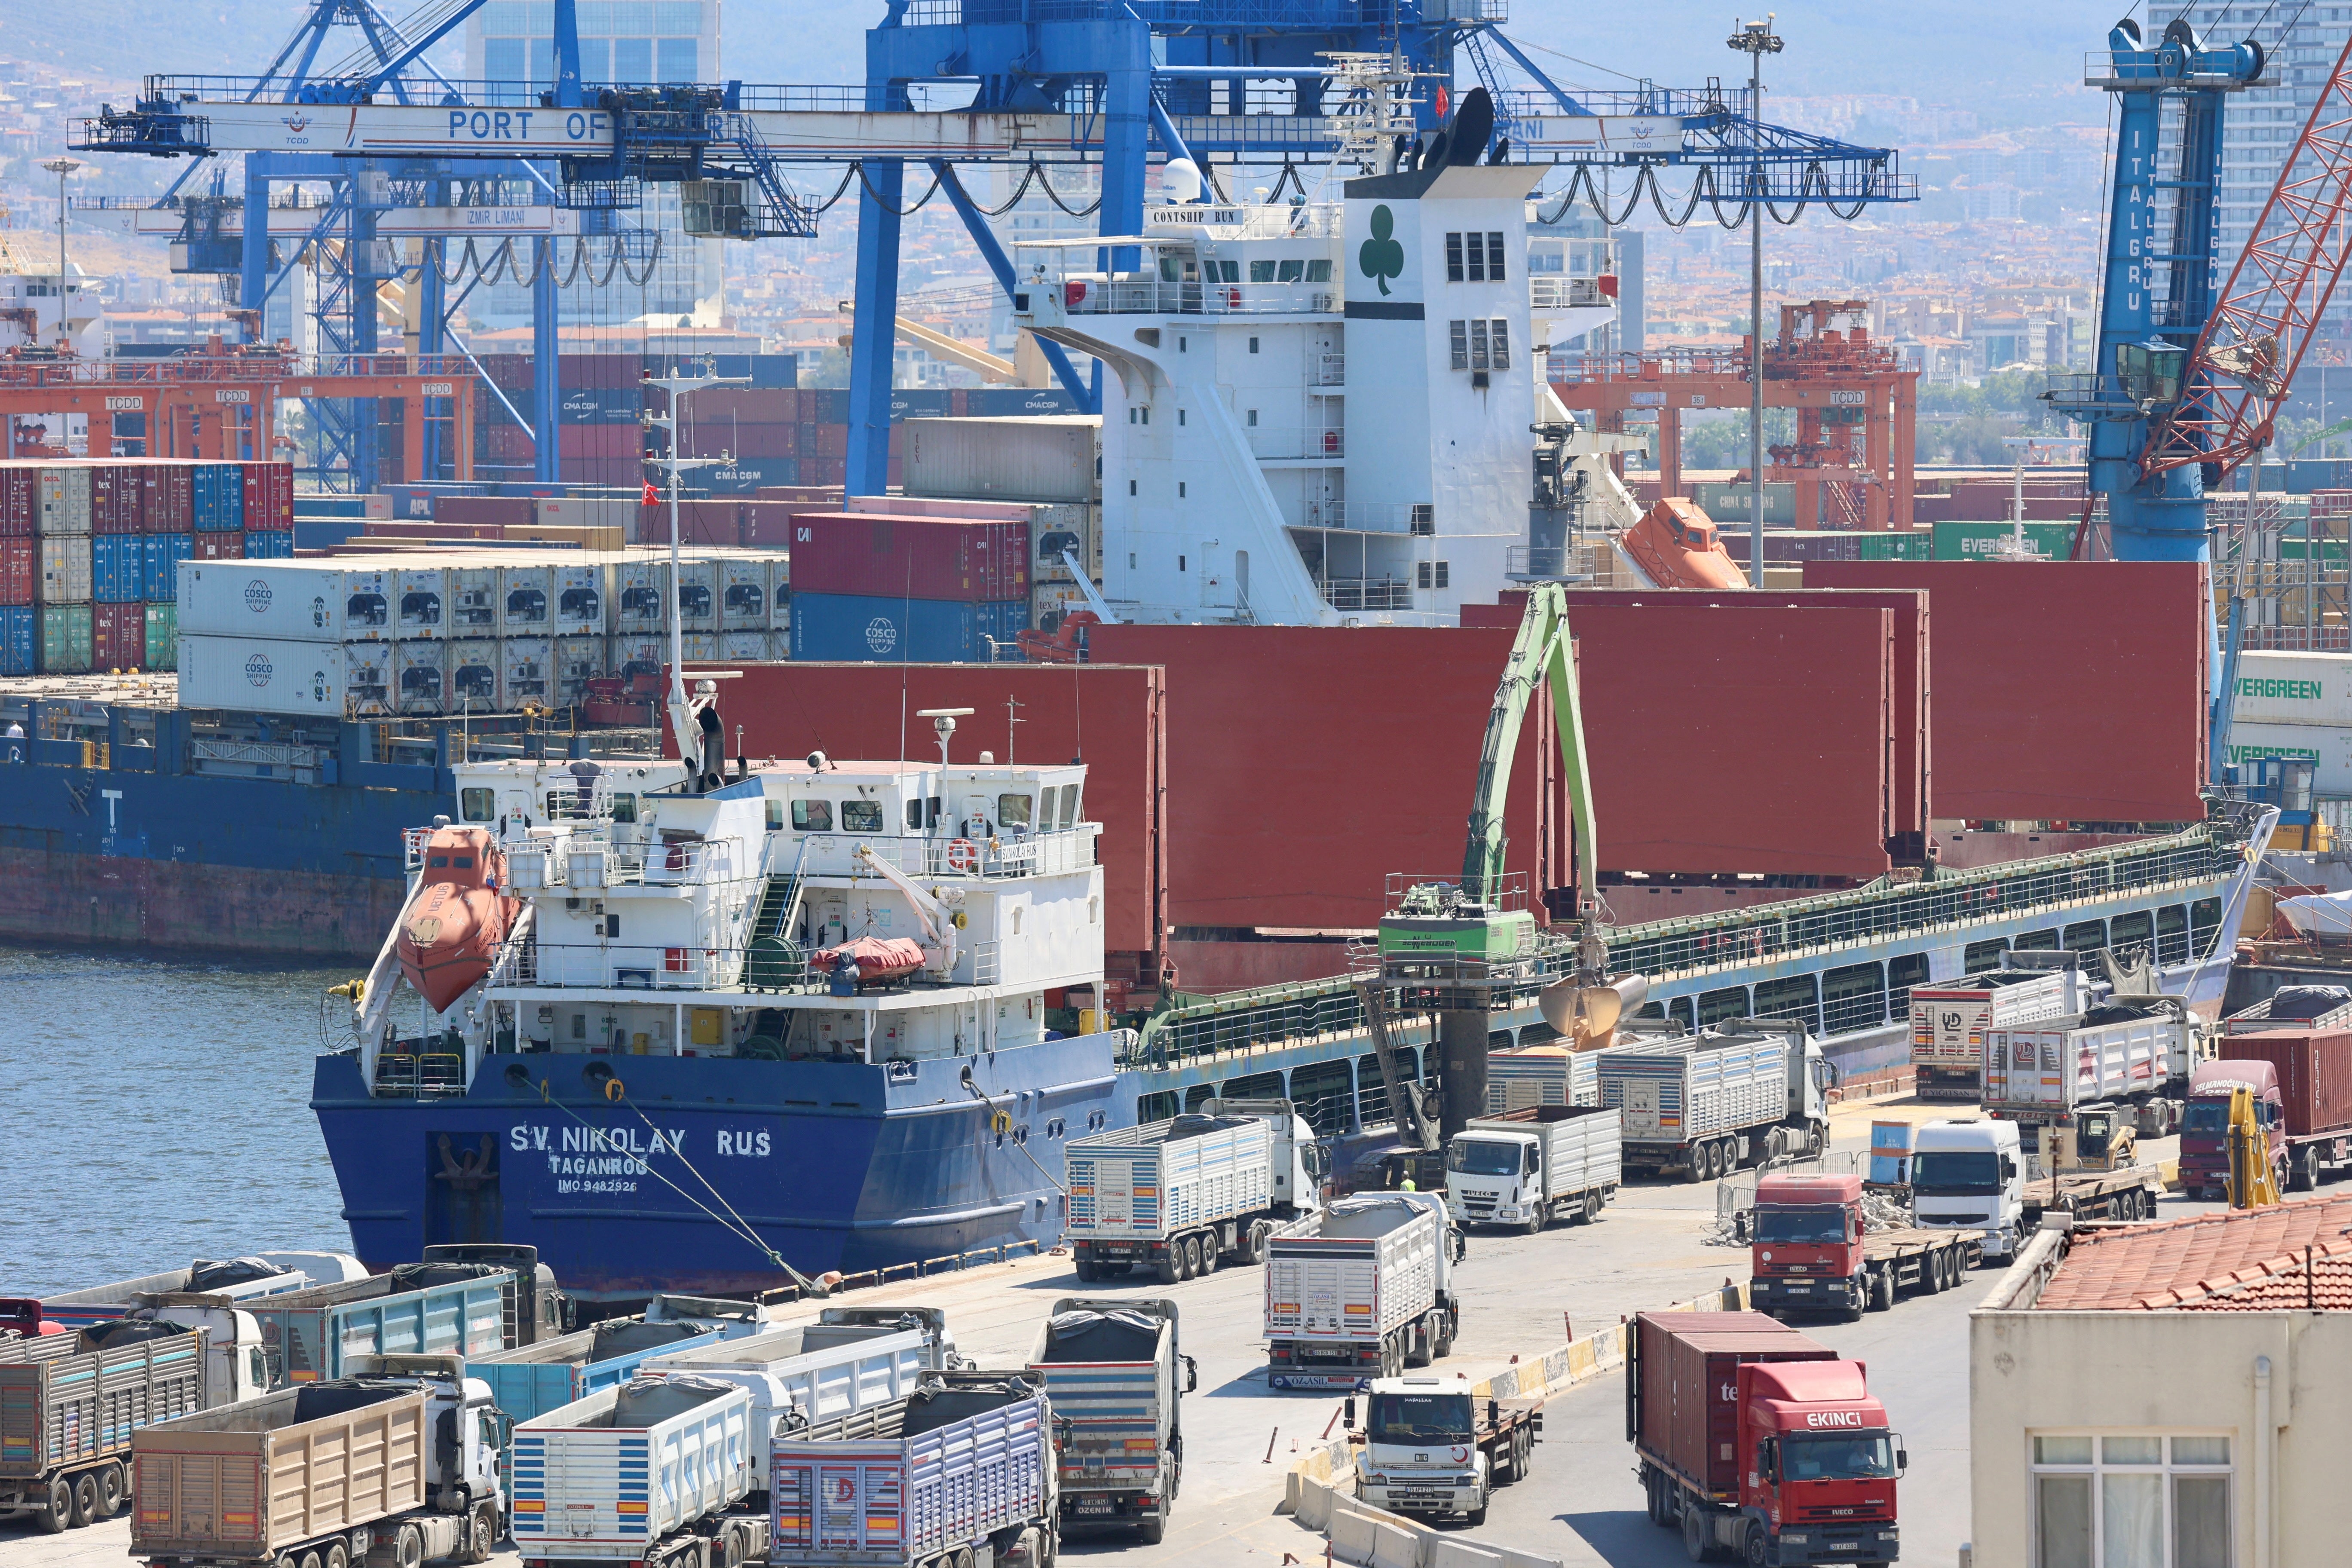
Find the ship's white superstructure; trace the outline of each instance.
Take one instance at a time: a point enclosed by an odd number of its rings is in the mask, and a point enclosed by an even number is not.
[[[1527,166],[1451,165],[1347,180],[1341,202],[1166,205],[1149,210],[1145,234],[1130,238],[1042,241],[1016,246],[1015,318],[1042,336],[1103,361],[1103,593],[1120,619],[1161,622],[1454,624],[1463,603],[1493,601],[1530,539],[1536,424],[1557,414],[1541,390],[1544,346],[1581,337],[1614,320],[1613,301],[1591,279],[1528,272]]]

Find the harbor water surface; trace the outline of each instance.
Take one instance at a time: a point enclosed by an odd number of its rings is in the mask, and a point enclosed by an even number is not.
[[[0,944],[0,1162],[13,1192],[0,1210],[0,1293],[53,1293],[261,1249],[348,1249],[339,1194],[308,1099],[323,1026],[347,1039],[348,1004],[322,1005],[325,988],[351,977],[350,970]]]

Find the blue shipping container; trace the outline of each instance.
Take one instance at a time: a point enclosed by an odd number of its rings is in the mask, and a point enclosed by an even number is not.
[[[244,559],[290,559],[293,552],[293,534],[291,531],[248,531],[245,536]]]
[[[0,675],[17,676],[37,673],[37,611],[30,606],[0,608]]]
[[[973,604],[877,596],[799,593],[792,597],[791,657],[806,661],[955,663],[991,661],[990,637],[1009,656],[1014,636],[1030,626],[1028,600]]]
[[[966,395],[967,416],[1003,417],[1044,415],[1074,415],[1083,412],[1066,392],[1058,388],[1012,388],[992,387],[970,389]]]
[[[798,485],[799,461],[796,458],[760,458],[737,459],[688,474],[715,495],[745,493],[765,487]]]
[[[602,388],[587,387],[566,389],[559,401],[559,420],[567,424],[637,424],[642,416],[644,402],[640,387]]]
[[[177,563],[194,557],[193,534],[145,534],[142,570],[143,587],[140,597],[150,603],[176,603]]]
[[[202,463],[195,465],[193,479],[194,523],[194,531],[237,531],[243,528],[243,471],[239,465],[229,463]]]
[[[145,534],[93,535],[92,540],[92,597],[98,603],[133,603],[143,598]]]

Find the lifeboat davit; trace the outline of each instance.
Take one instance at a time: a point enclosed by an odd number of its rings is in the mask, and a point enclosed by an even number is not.
[[[436,1012],[445,1011],[488,973],[518,912],[519,903],[503,891],[507,882],[503,855],[488,831],[469,826],[435,829],[425,844],[423,883],[402,917],[396,953],[405,978]]]

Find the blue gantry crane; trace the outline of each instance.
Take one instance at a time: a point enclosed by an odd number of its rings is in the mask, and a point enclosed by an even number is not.
[[[425,59],[484,0],[435,0],[409,20],[393,20],[371,0],[307,0],[304,23],[260,78],[148,78],[135,104],[88,120],[74,145],[87,151],[246,159],[246,213],[265,208],[273,182],[331,179],[335,195],[295,251],[338,235],[330,342],[354,354],[375,347],[374,287],[404,267],[378,244],[388,229],[435,235],[453,226],[417,215],[517,201],[565,218],[530,239],[539,363],[556,364],[556,231],[614,235],[648,184],[678,184],[688,233],[745,238],[812,235],[824,204],[801,196],[785,174],[793,166],[846,165],[835,201],[856,185],[858,229],[846,481],[854,493],[886,488],[901,218],[934,194],[950,203],[1002,286],[1013,268],[959,171],[994,163],[1044,174],[1086,165],[1097,184],[1097,232],[1113,239],[1139,233],[1151,159],[1292,166],[1329,159],[1347,141],[1349,120],[1377,110],[1397,158],[1444,125],[1459,54],[1496,96],[1492,156],[1561,169],[1565,201],[1584,200],[1615,221],[1645,198],[1670,222],[1688,220],[1702,204],[1734,226],[1759,201],[1788,216],[1816,201],[1842,216],[1916,195],[1893,153],[1761,124],[1743,90],[1637,89],[1595,96],[1561,89],[1501,31],[1503,0],[892,0],[866,37],[866,81],[856,89],[583,82],[575,0],[552,0],[552,83],[449,82]],[[464,275],[447,273],[446,246],[427,237],[421,350],[441,346]],[[271,259],[268,223],[247,223],[239,257],[240,302],[258,310],[290,258]],[[541,477],[554,478],[555,377],[539,375],[534,411]],[[354,415],[336,436],[354,483],[373,483],[370,421]],[[1053,345],[1044,345],[1057,377],[1084,405],[1097,405],[1097,387]],[[356,26],[363,47],[331,68],[319,63],[331,29]],[[929,170],[931,186],[909,205],[908,164]],[[1667,201],[1659,170],[1687,173],[1685,193]],[[1366,98],[1364,61],[1381,84]]]

